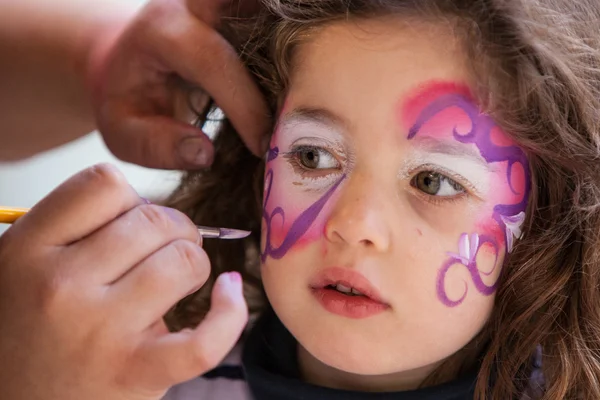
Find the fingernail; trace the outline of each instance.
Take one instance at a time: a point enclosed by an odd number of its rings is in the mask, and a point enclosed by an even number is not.
[[[235,271],[228,273],[229,279],[234,283],[238,284],[242,282],[242,278],[240,273]]]
[[[228,273],[223,273],[221,278],[221,282],[226,291],[230,293],[235,295],[242,294],[242,282],[241,275],[237,272],[226,272]]]
[[[144,201],[145,204],[152,204],[152,202],[146,198],[142,197],[141,196],[141,200]]]
[[[208,166],[211,162],[211,155],[205,147],[206,147],[205,139],[193,137],[183,140],[179,146],[179,153],[183,160],[188,163],[193,165],[200,166]]]

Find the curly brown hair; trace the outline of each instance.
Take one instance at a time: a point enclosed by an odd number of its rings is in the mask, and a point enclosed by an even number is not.
[[[493,312],[485,328],[464,351],[458,352],[427,380],[428,385],[447,378],[448,365],[465,365],[474,358],[467,350],[486,346],[476,388],[476,399],[500,400],[536,397],[547,399],[600,399],[600,8],[599,0],[267,0],[264,12],[252,21],[234,21],[226,35],[234,44],[264,93],[274,114],[278,112],[288,87],[296,50],[324,25],[337,21],[395,15],[451,22],[471,62],[474,92],[482,108],[526,150],[530,161],[532,189],[523,237],[505,262]],[[196,325],[208,311],[211,287],[217,275],[229,269],[242,272],[251,313],[258,314],[266,305],[259,274],[259,252],[262,209],[261,204],[264,163],[250,154],[231,125],[224,120],[214,141],[216,152],[214,165],[207,171],[188,173],[167,204],[183,211],[198,223],[252,230],[254,235],[243,241],[206,241],[205,248],[212,262],[211,280],[202,290],[182,300],[165,318],[173,330]],[[542,350],[542,366],[545,383],[542,393],[527,393],[533,354],[540,345]]]

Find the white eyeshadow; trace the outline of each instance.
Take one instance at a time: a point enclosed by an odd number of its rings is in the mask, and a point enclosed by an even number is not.
[[[278,132],[280,147],[289,148],[293,143],[301,141],[303,144],[307,142],[313,142],[317,141],[317,144],[327,143],[331,146],[333,150],[342,151],[344,147],[342,143],[344,136],[339,130],[322,123],[311,121],[293,121],[282,124]]]
[[[398,176],[404,179],[409,178],[409,174],[414,170],[424,166],[431,166],[434,170],[436,166],[441,169],[436,172],[454,174],[462,176],[475,190],[478,194],[483,196],[487,195],[490,189],[490,175],[491,169],[489,165],[484,165],[485,161],[479,162],[478,160],[468,157],[451,155],[439,153],[429,153],[421,151],[414,151],[406,160]],[[447,177],[453,179],[452,175]]]

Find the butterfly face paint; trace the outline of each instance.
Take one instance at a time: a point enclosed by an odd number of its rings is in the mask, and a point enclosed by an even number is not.
[[[493,172],[493,187],[487,188],[486,198],[493,205],[480,215],[477,226],[478,232],[464,232],[458,240],[458,251],[448,252],[448,258],[439,271],[436,285],[438,299],[448,307],[454,307],[462,303],[468,294],[470,285],[465,282],[462,295],[457,298],[450,298],[446,291],[446,283],[451,269],[461,267],[466,268],[476,290],[483,295],[491,295],[497,287],[497,281],[490,285],[483,282],[482,275],[491,275],[495,268],[501,251],[509,253],[513,250],[514,240],[521,237],[521,227],[524,221],[531,183],[527,158],[525,154],[497,125],[489,115],[482,114],[465,87],[446,83],[434,83],[427,86],[405,103],[403,109],[403,120],[410,125],[407,137],[409,141],[430,140],[438,140],[444,142],[454,141],[466,146],[474,146]],[[482,271],[478,266],[477,257],[484,247],[494,254],[495,262],[491,271]]]
[[[336,160],[342,151],[336,139],[339,135],[332,129],[302,116],[291,116],[281,124],[274,135],[266,159],[266,167],[262,216],[264,237],[260,261],[265,262],[267,258],[280,259],[296,246],[311,242],[321,237],[326,215],[326,207],[346,176],[341,171],[342,165]],[[285,210],[281,204],[287,205]]]

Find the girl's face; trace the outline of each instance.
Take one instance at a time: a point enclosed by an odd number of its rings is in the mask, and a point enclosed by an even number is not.
[[[468,343],[483,327],[494,305],[494,294],[505,257],[519,236],[528,198],[529,176],[526,154],[486,115],[481,113],[468,88],[469,76],[465,57],[449,28],[423,23],[403,28],[398,19],[329,25],[298,50],[291,86],[267,155],[262,232],[262,276],[269,300],[282,322],[300,342],[300,363],[332,374],[383,375],[394,374],[394,382],[401,382],[403,373],[410,385],[419,381],[440,363]]]

